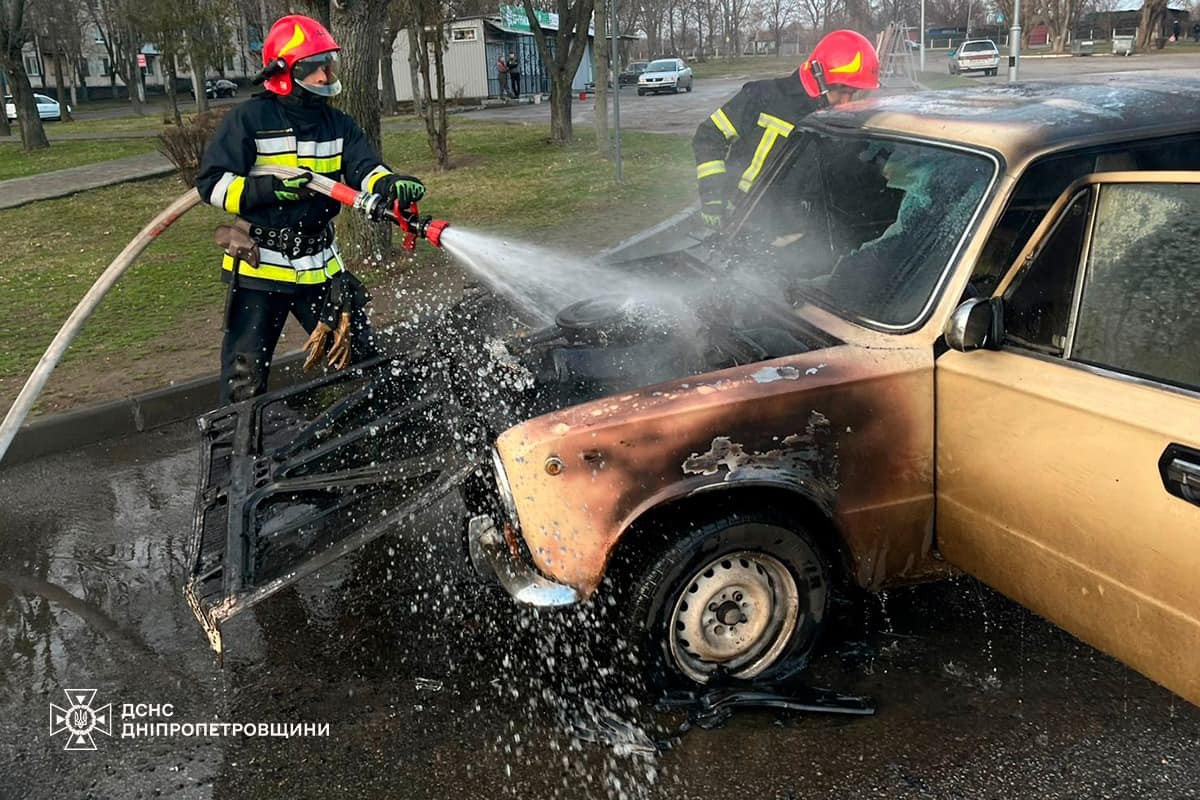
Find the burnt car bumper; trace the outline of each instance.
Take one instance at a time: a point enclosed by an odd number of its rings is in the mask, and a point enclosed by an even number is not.
[[[514,599],[523,604],[541,607],[558,607],[572,605],[580,601],[580,594],[576,589],[547,579],[513,553],[503,534],[489,515],[475,515],[468,521],[468,545],[471,562],[481,577],[488,580],[495,579]]]

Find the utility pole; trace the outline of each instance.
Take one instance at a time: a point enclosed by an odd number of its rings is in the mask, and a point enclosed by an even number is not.
[[[924,72],[926,68],[926,4],[925,0],[921,0],[920,9],[920,27],[919,31],[920,43],[920,71]]]
[[[1020,15],[1020,0],[1014,0],[1013,17],[1010,33],[1010,51],[1008,71],[1008,82],[1016,82],[1019,78],[1019,63],[1021,38]]]
[[[610,15],[611,56],[610,60],[614,86],[613,97],[614,115],[613,119],[614,139],[615,173],[618,184],[622,181],[622,165],[620,111],[620,75],[619,32],[617,10],[617,0],[609,0],[608,7]]]

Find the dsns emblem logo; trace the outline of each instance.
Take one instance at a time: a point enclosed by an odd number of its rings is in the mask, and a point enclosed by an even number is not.
[[[98,731],[108,736],[112,737],[112,708],[110,703],[98,708],[93,708],[92,704],[97,691],[93,689],[65,689],[64,693],[68,700],[68,707],[64,708],[52,703],[50,707],[50,732],[51,736],[64,732],[68,732],[68,740],[64,749],[68,751],[93,750],[97,749],[92,733]]]

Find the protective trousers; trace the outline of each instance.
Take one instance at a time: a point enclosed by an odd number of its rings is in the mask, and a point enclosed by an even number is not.
[[[295,293],[275,292],[239,287],[232,300],[227,331],[222,342],[220,403],[224,405],[248,399],[266,392],[273,353],[290,312],[294,315],[306,332],[311,333],[316,326],[324,303],[324,286],[298,287]],[[353,363],[378,354],[374,336],[364,309],[355,309],[351,319],[351,350]]]

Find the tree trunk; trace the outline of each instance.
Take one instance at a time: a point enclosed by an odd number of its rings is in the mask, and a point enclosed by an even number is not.
[[[337,106],[355,120],[377,153],[382,153],[380,99],[377,80],[382,47],[378,23],[386,17],[387,0],[346,0],[331,4],[330,31],[341,47],[343,56],[341,78],[344,89],[336,101]],[[345,234],[342,238],[342,245],[351,261],[358,263],[378,262],[390,251],[391,229],[385,225],[371,223],[360,215],[349,214],[342,217],[340,222]]]
[[[140,116],[144,114],[144,93],[141,80],[141,71],[137,64],[135,53],[131,51],[126,56],[124,77],[129,96],[129,100],[135,114]]]
[[[409,43],[409,53],[408,58],[409,66],[411,91],[415,114],[423,120],[426,116],[426,111],[422,93],[420,73],[419,40],[417,33],[418,23],[415,19],[408,27],[407,32]]]
[[[205,113],[209,108],[208,99],[205,93],[205,75],[206,69],[204,64],[195,51],[191,50],[188,54],[188,59],[191,75],[192,90],[194,95],[198,113]]]
[[[573,131],[572,110],[573,100],[571,88],[572,82],[572,76],[566,75],[561,71],[551,71],[551,137],[553,142],[560,144],[565,144],[573,141]]]
[[[383,112],[391,117],[398,114],[398,103],[393,69],[391,49],[385,47],[385,51],[379,62],[383,86],[382,107]]]
[[[177,87],[177,69],[175,56],[173,52],[163,52],[162,61],[164,65],[164,78],[166,82],[166,91],[172,116],[177,126],[182,126],[182,119],[179,107]]]
[[[64,64],[63,51],[60,42],[56,40],[54,54],[56,77],[56,87],[57,97],[60,106],[61,120],[64,123],[69,123],[74,121],[70,111],[66,96],[66,89],[64,77]]]
[[[33,95],[33,90],[20,58],[20,47],[16,53],[17,58],[14,63],[11,54],[7,54],[4,66],[9,84],[13,93],[23,148],[27,152],[50,147]]]
[[[597,148],[601,155],[608,156],[610,149],[608,117],[608,82],[610,64],[606,9],[603,2],[595,15],[595,32],[593,50],[595,54],[595,86],[594,113]],[[614,92],[619,92],[619,77],[615,73],[612,78]]]
[[[12,128],[8,120],[6,110],[4,113],[0,113],[0,137],[5,138],[12,136]],[[7,70],[4,70],[5,74],[7,74]]]
[[[445,21],[439,0],[431,2],[419,1],[414,4],[416,17],[414,27],[417,32],[417,55],[424,96],[428,101],[423,117],[425,122],[428,144],[439,169],[449,169],[448,136],[448,100],[446,93],[444,72],[445,34]],[[430,58],[431,52],[433,56],[432,65]]]

